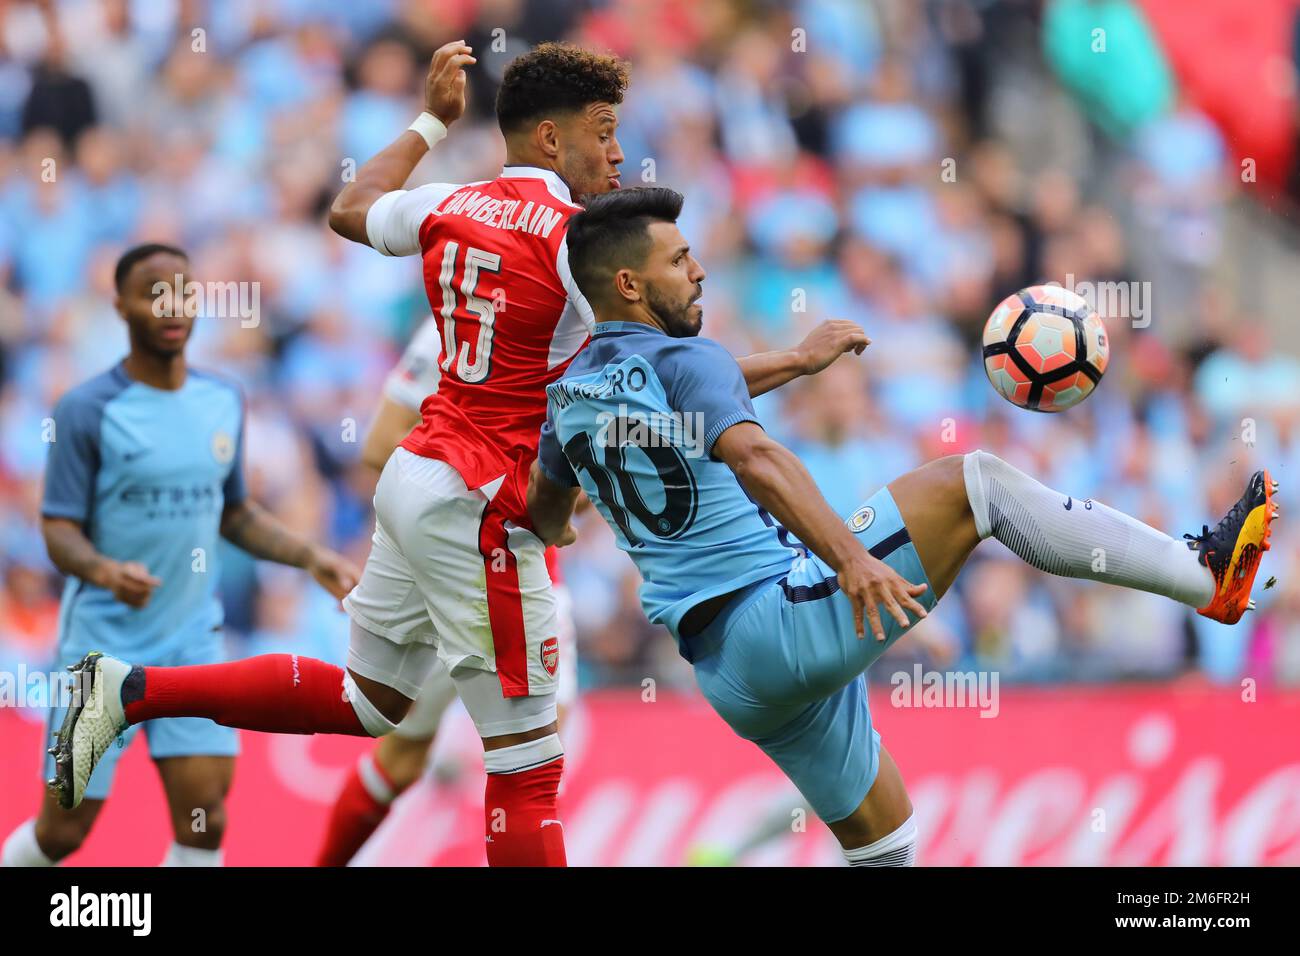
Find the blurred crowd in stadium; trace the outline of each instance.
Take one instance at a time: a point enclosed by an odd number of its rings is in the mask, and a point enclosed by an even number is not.
[[[705,332],[738,352],[791,344],[826,316],[860,320],[874,341],[864,356],[759,400],[760,417],[805,460],[833,506],[845,514],[894,475],[935,456],[984,447],[1072,495],[1092,495],[1177,535],[1218,519],[1236,497],[1249,470],[1266,463],[1287,489],[1300,475],[1300,362],[1271,344],[1269,323],[1213,281],[1215,263],[1231,253],[1219,223],[1243,190],[1223,135],[1176,87],[1134,5],[1105,4],[1139,69],[1108,103],[1096,102],[1062,35],[1087,2],[795,0],[575,0],[64,0],[0,3],[0,668],[43,666],[55,643],[60,579],[46,558],[38,524],[46,419],[57,396],[125,353],[125,329],[112,310],[111,264],[136,241],[174,241],[191,251],[196,279],[261,283],[258,326],[218,317],[199,322],[190,360],[237,377],[248,394],[247,456],[253,494],[290,521],[365,559],[373,482],[357,455],[384,376],[427,311],[419,266],[346,243],[324,227],[324,212],[345,177],[411,122],[430,50],[461,35],[476,48],[469,112],[417,172],[417,180],[465,182],[494,176],[504,151],[491,114],[495,83],[510,58],[539,40],[563,38],[617,52],[632,62],[632,88],[620,114],[625,186],[655,181],[687,193],[683,228],[705,266]],[[1003,680],[1046,681],[1189,677],[1300,684],[1300,540],[1284,513],[1262,576],[1280,581],[1239,628],[1222,628],[1160,598],[1047,578],[988,541],[937,613],[891,655],[898,664],[999,669]],[[1036,415],[1005,404],[986,383],[977,348],[983,321],[997,300],[1026,284],[1070,280],[1127,289],[1129,305],[1105,316],[1112,339],[1112,369],[1092,398],[1064,415]],[[591,512],[562,563],[577,604],[583,686],[690,679],[671,642],[646,623],[635,597],[638,575]],[[254,564],[233,548],[223,555],[223,592],[232,654],[295,650],[337,661],[347,644],[346,618],[303,574]]]

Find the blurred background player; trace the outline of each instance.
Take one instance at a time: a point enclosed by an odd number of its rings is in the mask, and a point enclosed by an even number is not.
[[[337,554],[296,536],[246,495],[243,471],[244,401],[236,385],[185,364],[185,347],[194,326],[193,303],[172,298],[189,279],[190,267],[184,251],[154,243],[128,250],[115,266],[116,309],[129,329],[130,353],[113,368],[68,392],[57,405],[46,473],[42,528],[51,561],[67,575],[59,625],[59,663],[68,666],[98,648],[152,664],[179,666],[224,661],[217,544],[221,536],[256,557],[306,570],[337,599],[355,584],[358,571]],[[175,836],[162,865],[220,866],[226,800],[238,747],[237,732],[197,716],[142,724],[167,798]],[[80,806],[65,810],[47,793],[36,818],[20,825],[5,842],[0,861],[5,866],[50,866],[82,846],[108,796],[123,748],[114,746],[89,780]],[[49,728],[58,727],[65,707],[51,708]],[[46,776],[52,776],[53,761],[46,759]],[[129,743],[134,727],[122,734]]]
[[[945,594],[979,541],[994,537],[1029,565],[1056,575],[1099,581],[1172,598],[1221,623],[1235,624],[1252,604],[1249,595],[1278,510],[1267,471],[1255,472],[1241,498],[1215,528],[1179,541],[1099,502],[1059,494],[984,450],[939,458],[896,478],[847,516],[836,515],[799,459],[767,434],[758,422],[743,375],[725,347],[701,337],[704,271],[676,225],[684,197],[670,189],[641,187],[593,199],[570,223],[571,272],[599,319],[589,346],[548,391],[548,413],[527,497],[534,527],[546,542],[566,534],[580,482],[645,579],[640,593],[647,618],[670,629],[709,703],[737,734],[759,746],[786,774],[835,836],[851,866],[893,866],[914,864],[918,832],[902,777],[872,724],[864,672]],[[688,417],[699,419],[688,431],[653,424]]]
[[[455,687],[442,661],[437,662],[404,719],[352,768],[333,806],[317,866],[345,866],[384,820],[393,801],[420,777],[428,760],[442,715],[455,697]],[[365,464],[380,473],[395,449],[421,420],[421,404],[437,390],[440,377],[441,341],[436,317],[430,317],[422,323],[399,361],[386,380],[380,405],[364,443],[362,457]],[[563,728],[565,711],[577,695],[576,649],[570,595],[559,579],[559,565],[553,548],[547,550],[547,564],[554,586],[559,627],[559,678],[556,698],[559,726]]]

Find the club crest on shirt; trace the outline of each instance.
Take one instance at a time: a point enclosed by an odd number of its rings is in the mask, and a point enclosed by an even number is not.
[[[227,464],[233,459],[235,448],[233,438],[226,432],[219,430],[212,436],[211,448],[214,459],[220,464]]]
[[[549,675],[554,676],[557,671],[559,655],[558,637],[548,637],[542,643],[540,649],[540,657],[542,665]]]
[[[855,533],[859,533],[867,528],[873,523],[875,516],[874,508],[870,506],[863,506],[853,513],[846,522],[847,526]]]

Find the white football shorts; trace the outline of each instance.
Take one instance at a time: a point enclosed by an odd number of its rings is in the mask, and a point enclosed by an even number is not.
[[[349,668],[416,698],[434,669],[435,654],[456,684],[478,672],[494,674],[504,699],[552,696],[556,693],[562,656],[557,600],[546,565],[543,543],[529,529],[518,527],[490,508],[492,486],[471,490],[452,466],[397,448],[385,466],[374,494],[376,524],[371,551],[359,582],[343,603],[358,628],[368,632],[367,647],[352,646]],[[479,714],[471,713],[482,730]]]

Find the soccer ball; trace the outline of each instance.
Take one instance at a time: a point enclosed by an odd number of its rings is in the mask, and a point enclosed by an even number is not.
[[[1078,404],[1094,390],[1108,366],[1109,348],[1105,327],[1094,309],[1078,294],[1057,285],[1031,286],[1007,297],[993,310],[983,332],[983,354],[986,373],[996,392],[1017,406],[1040,412],[1058,412]]]

